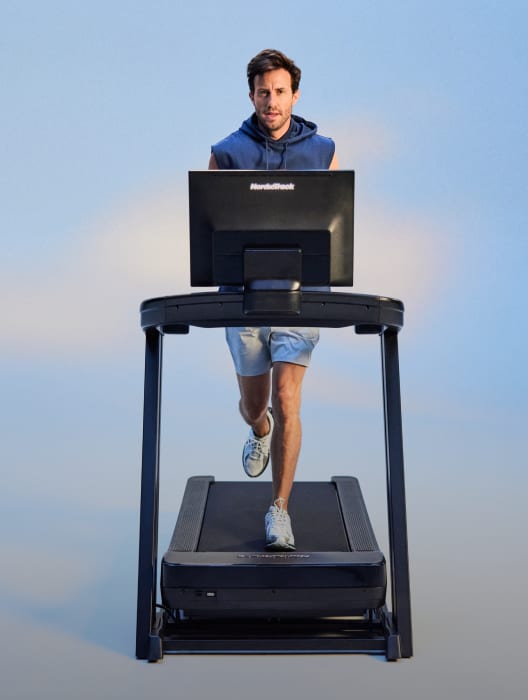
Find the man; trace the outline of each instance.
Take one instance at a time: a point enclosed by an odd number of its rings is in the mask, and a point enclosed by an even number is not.
[[[240,392],[240,413],[250,428],[250,434],[244,446],[242,459],[244,469],[250,478],[260,476],[266,468],[271,456],[272,470],[272,502],[265,516],[266,548],[273,550],[294,550],[295,546],[288,509],[288,503],[293,484],[301,443],[300,413],[302,381],[319,336],[318,328],[261,328],[226,328],[226,336],[235,366]],[[277,169],[337,169],[335,146],[331,139],[318,135],[316,125],[291,113],[299,97],[300,69],[289,58],[279,51],[268,49],[261,52],[250,61],[247,68],[250,99],[255,111],[237,131],[213,146],[209,164],[210,169],[272,170]],[[271,409],[268,408],[271,390]]]

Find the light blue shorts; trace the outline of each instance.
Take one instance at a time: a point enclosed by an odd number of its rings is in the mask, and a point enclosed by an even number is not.
[[[310,363],[311,354],[319,339],[319,328],[261,327],[226,327],[226,338],[234,363],[237,374],[244,376],[256,376],[264,374],[270,370],[274,362],[286,362],[307,367]]]

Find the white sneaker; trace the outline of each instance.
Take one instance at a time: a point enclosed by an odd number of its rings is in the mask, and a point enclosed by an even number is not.
[[[292,531],[290,518],[287,511],[282,508],[284,499],[279,498],[270,507],[265,516],[266,540],[266,549],[284,551],[295,550],[295,546],[294,537]]]
[[[258,477],[263,473],[269,463],[270,453],[271,437],[274,425],[272,414],[269,408],[267,413],[270,429],[267,435],[260,437],[255,435],[252,428],[243,449],[242,459],[243,467],[247,475],[251,477]]]

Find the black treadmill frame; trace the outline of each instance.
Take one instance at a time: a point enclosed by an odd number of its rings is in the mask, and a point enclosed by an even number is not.
[[[137,609],[136,658],[152,661],[160,660],[164,653],[335,653],[345,652],[385,654],[388,660],[412,657],[412,636],[400,386],[398,350],[398,333],[403,325],[403,303],[386,297],[336,292],[302,292],[293,308],[283,304],[283,292],[266,292],[263,303],[249,309],[243,292],[208,292],[156,298],[144,301],[141,306],[141,324],[145,334],[145,370]],[[190,326],[223,327],[241,325],[264,326],[335,327],[354,326],[358,334],[379,334],[381,340],[389,546],[389,572],[392,612],[385,606],[368,614],[365,618],[261,621],[251,619],[240,621],[203,620],[175,621],[157,605],[160,434],[163,334],[188,334]]]

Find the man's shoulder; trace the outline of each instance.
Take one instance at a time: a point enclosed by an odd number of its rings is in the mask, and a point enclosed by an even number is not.
[[[213,145],[213,148],[228,148],[233,145],[248,140],[249,136],[240,128],[239,128],[226,136]]]
[[[261,156],[262,147],[257,142],[245,129],[239,128],[213,145],[211,150],[220,169],[249,169],[258,168]]]
[[[311,138],[316,142],[323,145],[331,146],[335,145],[334,139],[330,137],[317,133],[312,135]]]

